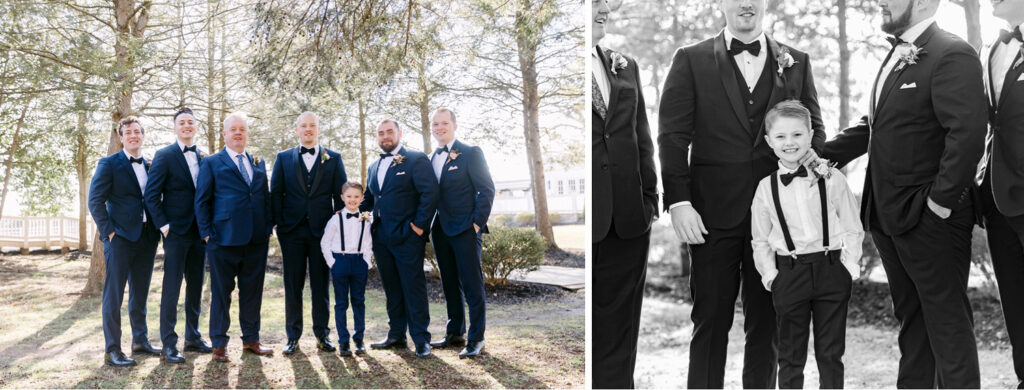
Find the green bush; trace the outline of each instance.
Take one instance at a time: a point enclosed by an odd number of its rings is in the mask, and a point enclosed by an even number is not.
[[[509,226],[511,221],[511,217],[507,215],[501,214],[491,218],[491,222],[492,226]]]
[[[535,218],[534,214],[530,213],[523,212],[515,215],[514,220],[519,226],[530,226],[534,224],[534,220]]]
[[[560,214],[556,212],[550,212],[549,215],[549,222],[552,224],[556,224],[562,222],[562,218]]]
[[[511,227],[493,227],[488,234],[484,235],[482,253],[482,269],[486,284],[490,286],[501,286],[507,284],[509,276],[516,272],[525,273],[537,270],[543,261],[546,247],[546,241],[536,230]]]

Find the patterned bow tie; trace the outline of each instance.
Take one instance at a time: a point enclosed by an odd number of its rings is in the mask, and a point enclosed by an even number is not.
[[[442,152],[446,153],[448,152],[448,148],[446,144],[444,147],[440,147],[436,148],[435,153],[435,155],[438,155],[442,153]]]
[[[745,51],[749,52],[752,56],[758,56],[761,49],[761,45],[760,41],[755,41],[748,44],[742,42],[737,39],[733,38],[730,45],[729,54],[734,56],[739,54]]]
[[[1019,42],[1024,42],[1024,38],[1022,38],[1022,33],[1019,25],[1012,30],[1001,30],[1000,33],[999,40],[1004,44],[1008,44],[1011,40],[1015,39]]]
[[[188,151],[194,152],[198,151],[196,145],[191,145],[193,146],[187,146],[183,148],[183,153],[190,152]]]
[[[346,218],[357,218],[359,217],[359,213],[346,213]]]
[[[906,42],[899,38],[893,36],[889,36],[885,38],[890,44],[893,48],[901,44],[906,43]]]
[[[788,186],[792,181],[796,177],[807,177],[808,175],[807,171],[805,167],[801,165],[795,172],[783,174],[780,175],[780,178],[784,186]]]
[[[311,155],[315,155],[315,147],[313,148],[309,148],[301,147],[300,145],[300,155],[307,153]]]
[[[391,157],[395,156],[391,153],[389,152],[387,153],[383,153],[379,154],[380,158],[382,159],[387,157]]]
[[[138,158],[130,157],[130,163],[135,164],[135,163],[142,164],[145,162],[143,158]]]

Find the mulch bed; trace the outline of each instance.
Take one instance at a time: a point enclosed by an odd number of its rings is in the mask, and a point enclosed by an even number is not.
[[[575,268],[585,268],[585,253],[583,250],[575,249],[548,249],[545,253],[543,265],[557,266]]]

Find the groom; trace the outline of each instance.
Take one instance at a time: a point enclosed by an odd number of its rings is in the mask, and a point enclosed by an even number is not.
[[[693,337],[690,347],[688,388],[723,388],[729,330],[732,326],[735,300],[741,290],[746,338],[742,386],[746,388],[772,388],[776,387],[777,347],[776,319],[771,296],[762,286],[752,259],[750,209],[757,183],[777,168],[777,158],[765,142],[763,120],[768,109],[784,99],[797,99],[810,110],[813,133],[812,146],[819,151],[825,137],[808,55],[777,42],[762,32],[762,23],[766,5],[765,0],[719,0],[728,26],[716,36],[677,51],[666,80],[660,108],[659,142],[665,203],[677,235],[690,245]]]
[[[867,152],[871,156],[863,189],[862,218],[866,230],[870,229],[888,278],[896,317],[901,326],[898,340],[901,356],[896,387],[907,388],[979,388],[979,366],[970,304],[966,292],[970,266],[972,230],[975,221],[973,177],[983,151],[987,107],[980,62],[973,48],[958,37],[939,28],[933,18],[941,0],[882,0],[883,31],[889,34],[893,48],[886,57],[873,84],[868,116],[827,142],[823,156],[843,165]]]

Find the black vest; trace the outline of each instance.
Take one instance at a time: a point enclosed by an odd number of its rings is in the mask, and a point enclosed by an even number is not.
[[[773,85],[772,72],[774,60],[772,54],[768,48],[764,48],[767,56],[764,68],[752,92],[751,92],[739,67],[734,56],[729,55],[730,61],[733,66],[745,107],[749,124],[752,131],[756,132],[760,130],[765,116],[770,107],[768,107]]]
[[[320,164],[320,156],[316,156],[312,169],[307,170],[304,161],[303,157],[300,153],[300,157],[298,162],[304,174],[306,189],[307,193],[311,191],[311,187],[318,168]]]

